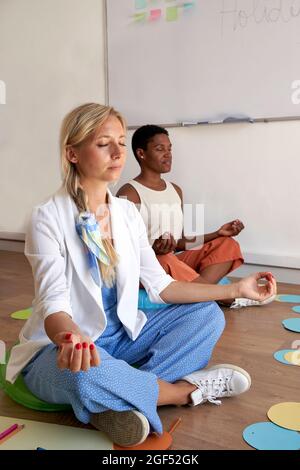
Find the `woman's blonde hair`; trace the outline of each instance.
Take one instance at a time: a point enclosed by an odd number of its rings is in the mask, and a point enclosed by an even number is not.
[[[113,116],[119,119],[125,131],[126,124],[124,119],[120,113],[111,107],[94,103],[87,103],[76,108],[67,114],[64,119],[62,124],[60,136],[61,166],[64,185],[67,191],[73,199],[79,211],[89,211],[87,195],[85,193],[81,185],[78,171],[75,164],[69,161],[67,154],[68,147],[74,147],[78,146],[94,133],[109,117]],[[110,261],[108,266],[98,261],[103,281],[109,288],[114,284],[116,276],[116,266],[118,262],[118,256],[112,244],[106,237],[102,239],[103,244]]]

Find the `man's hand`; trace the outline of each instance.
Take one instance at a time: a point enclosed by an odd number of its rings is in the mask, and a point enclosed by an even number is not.
[[[92,367],[97,367],[100,363],[100,359],[97,348],[89,337],[66,331],[64,331],[57,334],[54,338],[54,342],[58,347],[57,363],[59,368],[64,369],[70,369],[71,372],[88,371]]]
[[[158,255],[162,255],[170,253],[175,251],[177,244],[172,234],[167,232],[165,232],[165,233],[155,240],[154,244],[152,246],[153,249],[157,256]]]
[[[232,221],[223,225],[217,232],[218,236],[221,237],[221,236],[226,237],[232,237],[236,236],[244,229],[244,225],[239,219]]]

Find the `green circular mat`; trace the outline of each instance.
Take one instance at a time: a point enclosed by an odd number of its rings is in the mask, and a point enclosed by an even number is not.
[[[32,312],[32,308],[28,308],[26,309],[17,311],[11,314],[11,317],[14,319],[22,320],[26,320],[31,316]]]

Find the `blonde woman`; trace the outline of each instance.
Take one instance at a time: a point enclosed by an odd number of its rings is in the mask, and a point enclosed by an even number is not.
[[[224,327],[223,313],[213,300],[242,297],[264,300],[275,293],[276,283],[271,273],[259,273],[233,284],[224,286],[195,284],[173,280],[160,266],[148,241],[145,226],[133,203],[113,197],[107,186],[118,180],[125,163],[126,153],[125,143],[126,135],[125,124],[121,115],[110,107],[89,103],[76,108],[65,117],[61,132],[61,149],[64,183],[61,189],[47,202],[34,209],[27,234],[25,252],[33,271],[35,290],[32,315],[20,333],[20,343],[13,348],[7,370],[7,379],[12,383],[21,372],[29,389],[41,399],[54,403],[69,403],[78,419],[106,432],[114,442],[124,446],[136,445],[144,441],[151,431],[162,433],[162,425],[156,409],[162,405],[197,405],[207,402],[217,403],[220,398],[237,395],[249,389],[251,381],[247,372],[234,365],[219,365],[205,369]],[[138,311],[138,296],[140,279],[147,291],[151,301],[162,304],[160,309]],[[257,285],[260,278],[266,278],[265,286]]]

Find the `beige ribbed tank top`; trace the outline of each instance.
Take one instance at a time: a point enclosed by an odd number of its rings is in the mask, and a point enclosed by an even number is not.
[[[175,240],[181,239],[183,228],[183,215],[181,205],[181,200],[177,192],[172,184],[165,180],[166,188],[161,191],[151,189],[134,180],[130,180],[129,183],[137,192],[141,201],[140,213],[145,223],[147,230],[149,242],[152,245],[155,239],[167,232],[172,233]]]

